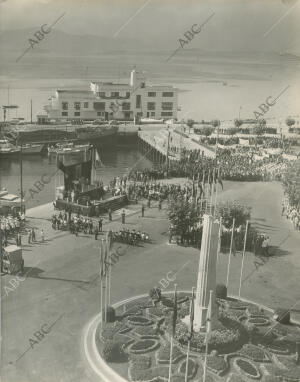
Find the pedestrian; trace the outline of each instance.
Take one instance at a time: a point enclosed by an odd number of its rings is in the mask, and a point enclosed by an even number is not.
[[[148,201],[147,202],[148,208],[150,208],[151,202],[150,196],[149,198],[148,196]]]
[[[109,221],[112,221],[112,212],[110,208],[109,207],[108,212]]]
[[[144,217],[145,207],[143,203],[141,211],[142,215],[142,217]]]
[[[42,228],[40,234],[41,232],[41,241],[44,242],[45,238],[43,229]]]
[[[158,205],[158,209],[161,210],[162,208],[162,202],[160,198]]]
[[[125,210],[123,209],[121,217],[122,217],[122,224],[125,224]]]
[[[94,236],[96,241],[98,237],[98,232],[99,234],[97,226],[94,231]]]
[[[32,237],[32,242],[35,242],[36,240],[36,236],[34,228],[32,228],[32,235],[31,239]]]
[[[98,222],[98,228],[99,232],[102,232],[103,226],[103,220],[101,217]]]
[[[30,230],[28,230],[28,244],[31,244],[32,236],[32,231]]]
[[[18,231],[17,238],[17,246],[21,246],[22,242],[21,244],[22,237],[20,233]]]

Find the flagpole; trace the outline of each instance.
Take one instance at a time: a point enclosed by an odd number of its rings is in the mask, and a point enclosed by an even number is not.
[[[111,277],[112,271],[112,267],[110,264],[109,269],[109,277],[108,281],[109,279],[108,292],[108,304],[111,305]],[[108,238],[108,250],[109,262],[111,263],[110,258],[111,254],[110,249],[111,242],[110,244],[110,238]]]
[[[103,319],[103,296],[102,289],[103,285],[102,281],[103,269],[103,254],[102,247],[102,243],[100,240],[100,248],[99,246],[100,252],[100,305],[101,323],[101,327],[102,329]]]
[[[104,239],[101,239],[102,244],[103,256],[103,268],[104,270],[103,275],[105,278],[104,282],[102,282],[102,286],[104,290],[103,296],[104,314],[104,320],[106,323],[106,307],[107,303],[106,296],[106,255],[105,250]]]
[[[218,243],[217,256],[217,260],[218,262],[221,247],[221,243],[222,229],[222,217],[220,217],[219,227],[218,238]]]
[[[107,319],[107,308],[109,303],[108,296],[108,291],[109,293],[108,286],[108,281],[109,271],[106,270],[105,281],[106,296],[105,297],[106,302],[105,317],[105,323]],[[106,257],[106,263],[108,258],[107,246],[107,242],[105,239],[105,248],[106,254],[105,259]]]
[[[173,347],[173,339],[174,335],[173,331],[174,331],[172,328],[172,332],[170,346],[170,354],[169,371],[168,382],[171,382],[172,370],[172,365]],[[175,304],[175,300],[177,291],[177,284],[174,284],[174,302]],[[174,315],[174,312],[173,313]]]
[[[215,196],[214,211],[214,216],[215,216],[217,204],[218,188],[217,181],[215,178],[216,189]],[[219,179],[219,169],[218,167],[217,174],[217,179]]]
[[[244,261],[246,246],[247,234],[249,222],[247,219],[246,226],[244,241],[243,252],[242,258],[242,262],[240,276],[239,290],[239,294],[238,295],[240,300],[241,293],[242,281],[243,271]]]
[[[191,316],[193,314],[192,310],[192,306],[194,302],[193,300],[194,298],[194,288],[192,288],[192,298],[190,303],[190,319],[191,323],[190,334],[188,342],[187,354],[186,363],[185,378],[185,382],[189,381],[188,380],[188,365],[190,349],[190,343],[193,331],[192,325],[194,324],[192,322],[193,318]]]
[[[202,382],[205,382],[206,378],[207,359],[208,351],[208,344],[211,331],[211,321],[212,311],[211,313],[212,307],[212,298],[213,290],[210,290],[210,294],[209,303],[206,319],[206,334],[205,339],[206,343],[205,350],[205,355],[204,362],[203,375]]]
[[[226,288],[228,288],[229,281],[229,277],[230,267],[232,251],[233,241],[234,234],[235,222],[235,218],[233,218],[233,220],[231,236],[230,249],[228,263],[227,271]]]

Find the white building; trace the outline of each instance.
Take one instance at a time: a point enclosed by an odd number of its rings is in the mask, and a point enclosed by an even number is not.
[[[139,118],[166,119],[177,119],[178,103],[178,90],[172,86],[147,85],[143,75],[135,70],[132,70],[129,84],[123,84],[108,82],[92,82],[90,85],[90,90],[57,90],[54,96],[51,97],[50,104],[45,106],[46,111],[49,119],[58,121],[65,120],[94,120],[98,119],[107,120],[132,120],[136,117]]]

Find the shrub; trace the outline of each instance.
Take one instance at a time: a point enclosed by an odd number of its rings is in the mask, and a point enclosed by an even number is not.
[[[227,287],[223,284],[217,284],[216,289],[216,297],[222,299],[226,299],[227,297]]]
[[[157,336],[157,329],[156,331],[153,327],[147,326],[140,326],[135,329],[135,333],[139,336]]]
[[[113,307],[109,306],[106,309],[106,321],[105,320],[105,311],[103,311],[102,316],[103,321],[108,322],[106,323],[110,323],[115,322],[116,318],[116,316],[115,309]]]
[[[150,368],[151,366],[152,361],[150,356],[148,355],[140,355],[130,354],[129,358],[130,358],[131,367],[134,369],[144,370]]]
[[[283,324],[289,324],[290,322],[290,311],[286,309],[282,309],[280,308],[275,311],[275,316],[277,321]]]
[[[218,356],[211,355],[207,356],[207,367],[214,372],[218,374],[222,374],[227,368],[228,365],[224,358],[219,356]]]
[[[106,362],[123,362],[127,360],[127,356],[125,352],[124,351],[124,345],[120,342],[112,340],[109,340],[104,344],[102,352],[103,357]]]
[[[170,359],[170,345],[171,344],[167,343],[160,348],[157,355],[157,361],[160,363],[169,363]],[[182,352],[177,348],[179,347],[174,346],[173,348],[172,363],[175,363],[184,356]]]
[[[152,288],[149,292],[149,295],[152,300],[156,301],[160,301],[161,299],[161,289],[157,287]]]

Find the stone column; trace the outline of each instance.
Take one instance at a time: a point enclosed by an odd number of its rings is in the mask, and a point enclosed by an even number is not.
[[[219,226],[219,222],[214,222],[214,218],[210,215],[205,214],[203,218],[203,229],[199,265],[197,285],[195,304],[195,318],[194,316],[195,331],[203,330],[206,326],[206,318],[210,295],[210,290],[213,290],[212,301],[212,317],[217,318],[218,308],[215,301],[216,277],[216,269],[218,246]]]

